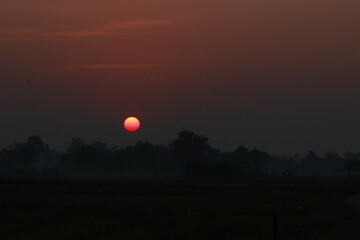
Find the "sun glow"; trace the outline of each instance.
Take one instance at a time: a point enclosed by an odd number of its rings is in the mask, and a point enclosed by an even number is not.
[[[128,117],[124,122],[124,126],[127,131],[133,132],[138,130],[140,126],[140,121],[135,117]]]

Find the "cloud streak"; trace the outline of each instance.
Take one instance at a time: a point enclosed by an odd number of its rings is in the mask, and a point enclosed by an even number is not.
[[[126,30],[139,30],[147,28],[151,28],[159,26],[167,25],[171,22],[168,20],[151,20],[147,21],[131,21],[113,22],[104,24],[99,27],[83,31],[83,30],[79,31],[57,32],[50,33],[49,35],[54,36],[79,36],[77,37],[86,36],[100,36],[107,35],[124,34]]]
[[[68,32],[56,32],[50,33],[47,35],[52,36],[64,37],[69,36],[76,36],[80,37],[85,36],[98,36],[111,35],[115,34],[113,32],[97,31],[70,31]]]
[[[22,29],[17,29],[9,31],[0,31],[0,34],[3,35],[25,35],[38,33],[42,32],[42,30],[35,28],[24,28]]]
[[[167,25],[171,22],[168,20],[149,20],[147,21],[127,21],[108,23],[103,25],[100,29],[107,30],[114,30],[133,29],[140,29],[144,28],[160,26],[165,25]]]
[[[164,66],[160,64],[100,64],[98,65],[86,65],[68,66],[58,67],[55,69],[65,69],[69,70],[84,69],[127,69],[137,69],[154,68],[158,68]]]
[[[44,39],[54,38],[71,37],[82,37],[101,36],[112,35],[127,34],[140,31],[144,29],[147,29],[170,24],[170,20],[136,20],[132,21],[128,21],[112,22],[103,24],[97,27],[90,28],[86,29],[82,29],[65,31],[47,31],[43,29],[30,28],[22,29],[18,29],[7,31],[0,31],[0,38],[3,34],[3,40],[10,40],[12,39],[17,40],[21,40],[22,37],[24,41],[25,40],[37,39],[41,38]]]

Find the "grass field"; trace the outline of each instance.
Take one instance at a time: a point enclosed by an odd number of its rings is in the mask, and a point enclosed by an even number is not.
[[[273,239],[272,219],[275,212],[278,216],[279,221],[278,236],[280,240],[291,239],[360,239],[360,212],[344,204],[344,199],[348,196],[360,192],[359,180],[343,178],[334,179],[297,179],[291,180],[267,179],[237,183],[193,183],[177,180],[157,180],[90,177],[70,177],[58,180],[32,177],[24,178],[4,176],[0,179],[0,225],[1,239],[53,239],[78,239],[172,239],[176,240],[197,239],[219,240],[226,239]],[[295,210],[298,205],[307,209],[304,214],[298,215]]]

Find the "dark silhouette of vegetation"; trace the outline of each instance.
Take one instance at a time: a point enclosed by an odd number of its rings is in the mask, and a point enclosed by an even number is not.
[[[164,177],[180,176],[192,178],[240,178],[244,176],[261,175],[279,175],[290,179],[296,175],[333,175],[346,174],[346,170],[351,170],[351,166],[355,166],[353,170],[360,170],[360,154],[348,152],[342,155],[332,152],[328,152],[323,157],[310,150],[305,157],[300,158],[296,156],[273,156],[256,148],[251,150],[241,145],[232,152],[223,152],[210,146],[208,138],[188,130],[181,130],[175,138],[165,145],[155,145],[146,141],[139,141],[133,146],[129,146],[124,148],[110,147],[105,143],[101,142],[87,143],[81,138],[73,138],[68,148],[64,153],[53,150],[38,136],[31,136],[23,143],[16,143],[0,151],[0,163],[1,171],[29,171],[50,170],[73,173],[97,173],[141,176]],[[346,165],[347,169],[343,166],[345,162],[351,162]]]

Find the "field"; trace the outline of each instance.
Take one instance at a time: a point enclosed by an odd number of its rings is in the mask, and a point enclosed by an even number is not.
[[[273,216],[276,212],[278,219],[278,239],[325,239],[360,239],[360,212],[348,206],[343,202],[346,197],[360,192],[359,180],[346,178],[318,179],[313,178],[288,180],[282,179],[266,179],[236,183],[193,183],[183,180],[166,179],[160,180],[93,177],[68,177],[57,180],[44,177],[18,177],[2,176],[0,180],[0,225],[1,239],[71,240],[114,239],[148,239],[195,240],[204,239],[210,240],[235,239],[273,239]],[[301,205],[304,211],[295,211]]]

